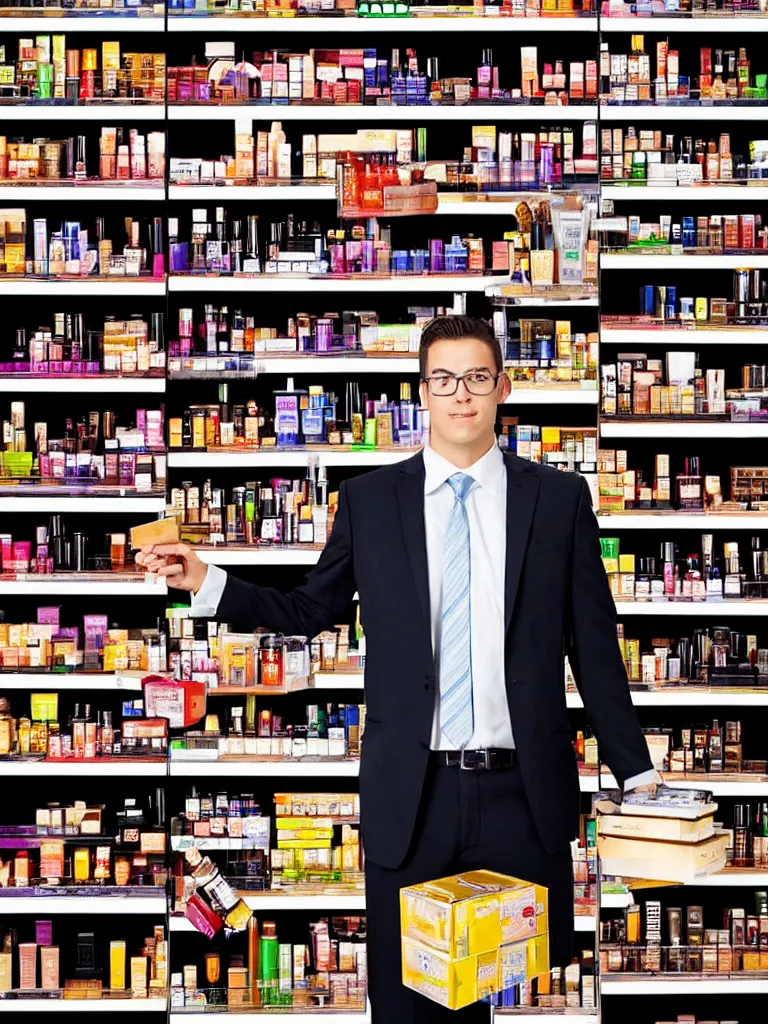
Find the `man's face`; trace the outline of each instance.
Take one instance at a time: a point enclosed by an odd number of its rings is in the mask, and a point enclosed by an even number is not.
[[[486,438],[490,443],[494,435],[497,404],[504,401],[509,393],[510,385],[507,375],[502,373],[489,395],[478,395],[468,392],[465,383],[461,380],[454,395],[432,394],[426,384],[421,383],[421,398],[423,406],[429,409],[431,430],[434,436],[450,445],[473,446]],[[474,371],[496,376],[494,356],[488,344],[473,338],[436,340],[428,349],[426,376],[454,375],[459,376]]]

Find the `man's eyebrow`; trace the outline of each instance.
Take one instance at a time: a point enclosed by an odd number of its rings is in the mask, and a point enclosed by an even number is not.
[[[452,376],[458,375],[453,371],[443,368],[434,368],[431,374],[444,374]],[[493,372],[486,366],[475,366],[463,371],[465,373],[470,373],[482,370],[488,372]]]

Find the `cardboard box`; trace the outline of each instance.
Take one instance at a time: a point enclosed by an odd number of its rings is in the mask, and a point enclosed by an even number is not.
[[[599,834],[606,836],[626,837],[636,839],[647,839],[689,843],[696,843],[714,836],[714,815],[709,814],[693,820],[620,814],[602,814],[597,816],[597,825]]]
[[[697,843],[679,842],[598,835],[598,848],[603,874],[651,879],[692,884],[696,879],[722,870],[726,863],[727,835],[718,832],[715,836]]]
[[[446,954],[452,961],[495,950],[502,945],[548,932],[548,897],[546,888],[495,872],[480,870],[418,884],[401,890],[401,937],[414,940]]]
[[[511,985],[528,980],[536,974],[549,972],[548,933],[541,933],[533,938],[459,959],[452,959],[447,954],[418,941],[402,937],[403,985],[449,1009],[459,1009]]]

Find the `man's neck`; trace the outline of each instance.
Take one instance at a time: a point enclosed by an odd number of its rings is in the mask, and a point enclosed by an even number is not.
[[[450,445],[431,434],[429,444],[432,450],[459,469],[466,469],[478,462],[495,444],[495,435],[479,440],[473,445],[469,446]]]

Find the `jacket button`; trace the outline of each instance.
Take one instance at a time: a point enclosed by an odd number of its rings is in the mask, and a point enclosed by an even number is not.
[[[424,690],[429,690],[430,688],[430,683],[429,676],[425,675],[424,680],[424,685],[423,683]]]

